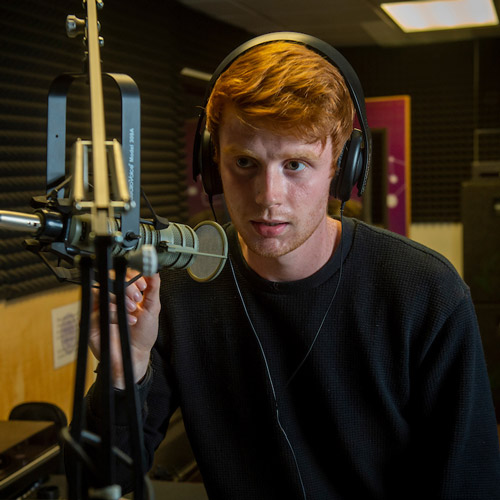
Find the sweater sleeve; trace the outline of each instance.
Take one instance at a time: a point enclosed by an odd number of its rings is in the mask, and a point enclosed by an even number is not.
[[[417,366],[411,393],[411,408],[409,414],[413,421],[412,450],[417,460],[412,461],[415,469],[412,475],[416,484],[412,485],[419,498],[425,498],[429,492],[437,492],[435,498],[452,499],[500,499],[500,466],[499,443],[491,393],[478,326],[472,301],[468,292],[446,319],[439,330],[432,335]]]

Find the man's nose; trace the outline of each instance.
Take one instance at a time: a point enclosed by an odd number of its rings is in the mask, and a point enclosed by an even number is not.
[[[256,203],[263,206],[268,207],[274,206],[282,203],[282,198],[285,192],[284,178],[279,168],[265,167],[257,174],[255,181],[255,189]]]

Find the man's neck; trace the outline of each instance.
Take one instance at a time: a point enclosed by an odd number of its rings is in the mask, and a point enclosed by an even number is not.
[[[259,276],[270,281],[279,282],[295,281],[309,277],[323,267],[328,261],[339,245],[341,233],[341,222],[327,217],[323,226],[318,228],[314,238],[310,238],[298,248],[280,257],[263,257],[252,252],[246,245],[239,235],[239,239],[243,257],[247,263]]]

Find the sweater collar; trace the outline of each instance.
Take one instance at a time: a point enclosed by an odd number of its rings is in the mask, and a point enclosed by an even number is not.
[[[232,224],[228,224],[226,230],[228,236],[230,255],[236,270],[240,276],[247,280],[252,287],[265,291],[273,293],[294,293],[314,288],[321,285],[336,273],[340,269],[341,255],[344,262],[349,253],[353,239],[355,227],[355,220],[347,217],[343,217],[342,240],[335,252],[323,267],[309,277],[297,281],[281,282],[275,282],[267,280],[261,277],[254,271],[250,268],[243,257],[236,230]]]

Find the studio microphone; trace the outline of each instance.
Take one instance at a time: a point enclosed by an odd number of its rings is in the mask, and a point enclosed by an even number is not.
[[[198,224],[194,229],[189,226],[177,223],[169,223],[167,227],[160,229],[155,228],[153,221],[141,220],[139,225],[140,235],[120,235],[120,219],[108,219],[110,233],[118,236],[112,248],[112,256],[125,256],[130,266],[147,275],[156,274],[162,267],[181,269],[187,269],[189,275],[195,280],[201,282],[211,281],[217,277],[225,265],[228,251],[227,237],[222,227],[213,221],[205,221]],[[14,230],[33,234],[38,240],[46,245],[52,242],[64,242],[65,252],[73,256],[93,253],[93,238],[90,213],[66,217],[62,214],[47,210],[39,210],[32,214],[27,214],[0,210],[0,228]],[[120,244],[126,239],[127,245]]]
[[[216,278],[224,267],[227,258],[228,246],[226,234],[220,225],[212,221],[203,221],[193,229],[189,226],[171,222],[167,228],[159,230],[152,229],[150,225],[140,224],[141,237],[138,249],[127,253],[126,257],[131,267],[141,271],[145,276],[151,276],[164,267],[186,269],[191,278],[200,282],[210,281]]]

